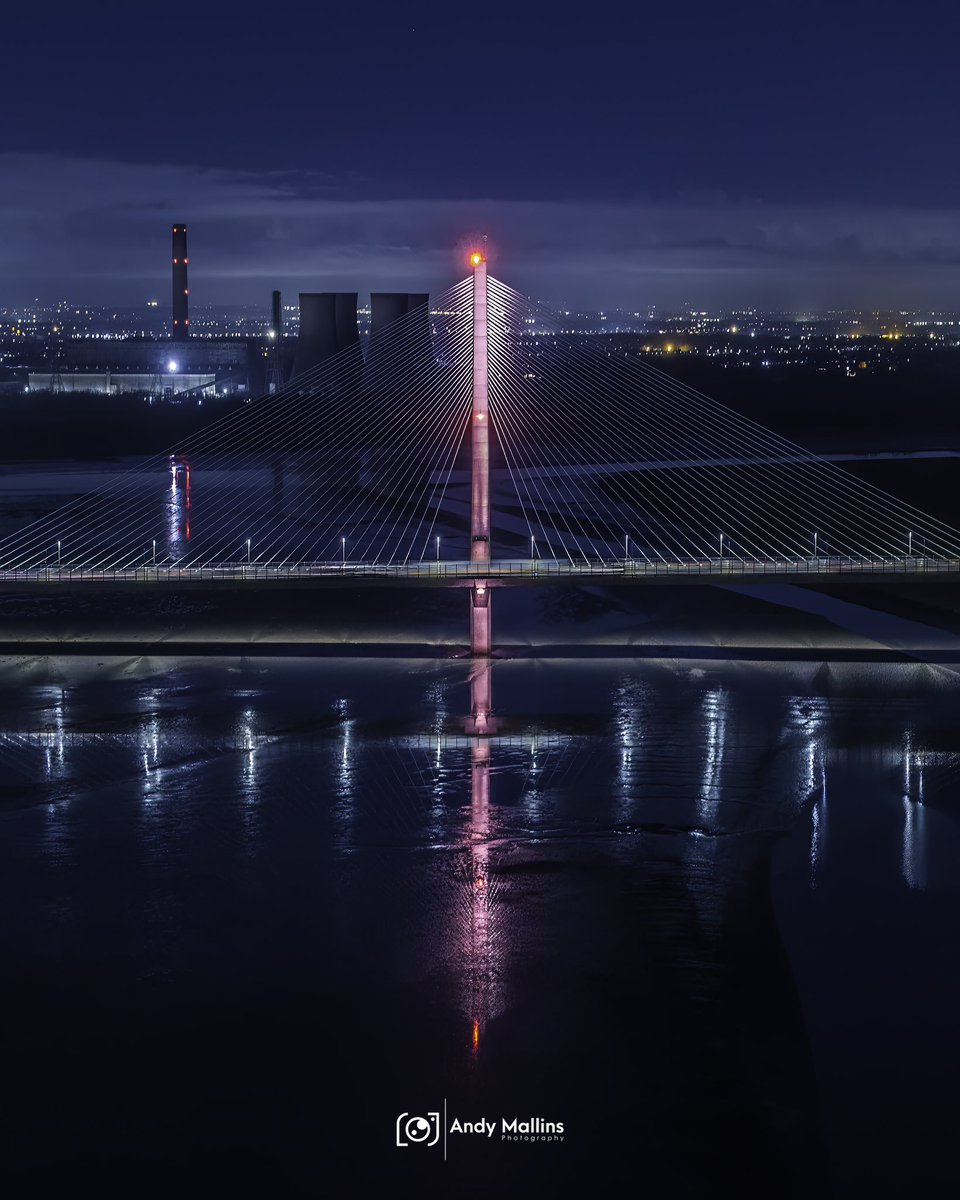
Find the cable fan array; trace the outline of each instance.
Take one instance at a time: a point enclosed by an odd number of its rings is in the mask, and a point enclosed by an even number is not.
[[[24,570],[53,564],[84,571],[117,570],[154,563],[199,568],[249,560],[272,566],[337,559],[349,549],[351,560],[375,563],[419,559],[427,553],[468,419],[471,395],[472,335],[468,280],[435,298],[432,345],[419,335],[424,313],[408,314],[375,335],[376,349],[364,362],[358,346],[352,346],[291,381],[277,394],[260,397],[176,447],[119,476],[112,486],[83,497],[24,528],[0,544],[0,570]]]
[[[586,339],[561,332],[556,315],[495,279],[488,279],[489,404],[493,437],[491,452],[492,557],[569,564],[609,563],[692,564],[717,560],[768,563],[836,557],[873,563],[914,557],[960,559],[960,533],[698,392],[602,338]],[[453,563],[470,559],[469,429],[473,367],[472,280],[466,279],[433,300],[431,341],[422,336],[423,313],[407,315],[376,334],[365,362],[356,345],[208,427],[186,442],[119,476],[115,483],[26,526],[0,544],[0,571],[28,572],[59,568],[93,573],[157,565],[191,569],[253,563],[278,570],[316,563],[403,565],[441,558]]]
[[[667,563],[726,558],[762,561],[830,556],[877,560],[923,555],[956,558],[960,552],[960,533],[741,415],[602,339],[585,339],[560,332],[556,315],[500,282],[489,281],[490,411],[532,554],[581,562],[627,557]]]

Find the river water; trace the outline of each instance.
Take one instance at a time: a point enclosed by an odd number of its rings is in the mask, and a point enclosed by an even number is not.
[[[940,1195],[953,1178],[952,1109],[941,1097],[960,1065],[955,1026],[960,990],[956,958],[960,678],[938,665],[509,658],[482,669],[463,659],[87,658],[0,659],[0,896],[3,906],[4,1173],[35,1188],[63,1171],[108,1190],[213,1179],[218,1187],[268,1186],[282,1194],[328,1186],[332,1166],[344,1168],[352,1188],[424,1195],[564,1195],[618,1189],[679,1197]],[[488,736],[475,738],[470,716],[492,689]]]

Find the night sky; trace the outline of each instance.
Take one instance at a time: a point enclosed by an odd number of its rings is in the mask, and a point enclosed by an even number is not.
[[[521,4],[261,5],[43,5],[5,14],[0,135],[0,304],[38,297],[136,304],[168,296],[169,225],[179,219],[190,225],[193,301],[267,303],[270,289],[443,287],[463,274],[459,251],[474,233],[488,232],[496,253],[495,274],[540,298],[567,305],[769,305],[798,309],[847,305],[960,307],[960,167],[955,140],[960,84],[955,62],[960,12],[941,3],[707,4],[695,0],[682,6]]]

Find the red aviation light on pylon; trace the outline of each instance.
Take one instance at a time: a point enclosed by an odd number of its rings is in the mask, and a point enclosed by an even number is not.
[[[470,266],[477,267],[485,261],[482,253],[478,251],[473,251],[469,257]]]

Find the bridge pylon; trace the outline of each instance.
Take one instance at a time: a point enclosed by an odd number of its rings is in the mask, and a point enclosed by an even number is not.
[[[484,253],[474,250],[469,259],[473,272],[473,369],[471,427],[471,561],[475,563],[490,563],[490,547],[488,356],[487,267]],[[488,580],[477,578],[471,590],[471,653],[475,655],[489,655],[491,651],[491,591]]]

